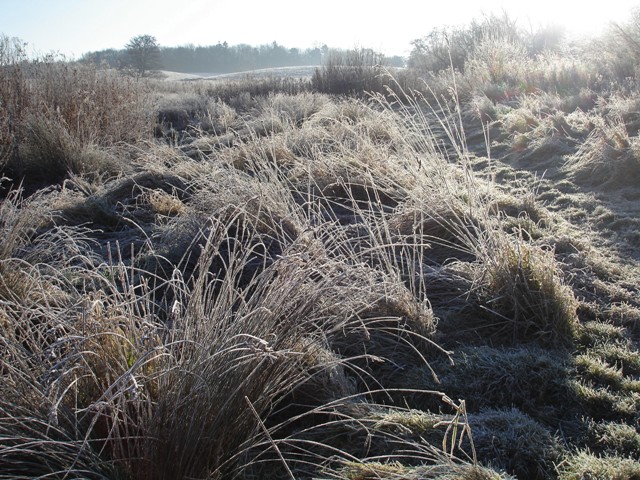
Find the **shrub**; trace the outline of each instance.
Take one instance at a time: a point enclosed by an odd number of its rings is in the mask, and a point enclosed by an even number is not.
[[[322,67],[316,69],[312,77],[311,84],[313,89],[318,92],[341,95],[346,94],[361,95],[365,92],[387,93],[382,79],[384,60],[384,56],[368,49],[358,49],[346,51],[331,51],[326,58]]]
[[[640,50],[640,12],[637,8],[631,11],[627,21],[619,23],[612,23],[603,36],[592,42],[586,53],[599,64],[601,74],[613,84],[626,89],[631,88],[637,83],[639,66],[638,62]]]
[[[80,173],[93,172],[115,174],[127,169],[105,153],[105,149],[127,142],[133,144],[150,138],[152,130],[152,112],[149,93],[143,83],[120,77],[111,72],[98,70],[94,67],[63,62],[51,57],[28,62],[16,53],[0,71],[0,84],[10,87],[1,89],[3,97],[0,109],[8,109],[0,118],[0,143],[4,158],[3,171],[16,182],[20,179],[38,184],[43,181],[56,183],[69,171]]]
[[[59,115],[69,129],[71,134],[84,144],[95,143],[102,146],[125,142],[135,143],[149,138],[152,131],[152,116],[151,99],[145,83],[121,77],[110,71],[105,71],[94,67],[51,60],[33,63],[30,72],[33,87],[31,104],[34,108],[43,109],[46,115]]]
[[[477,78],[485,78],[492,83],[514,83],[512,79],[516,78],[521,68],[526,65],[527,59],[526,51],[523,45],[503,38],[490,36],[486,38],[475,47],[474,52],[467,67],[470,74]]]
[[[23,139],[18,150],[19,161],[11,161],[8,166],[12,168],[19,178],[26,178],[31,185],[45,185],[62,181],[69,174],[81,175],[93,180],[115,177],[132,169],[126,162],[116,157],[117,153],[115,149],[111,152],[106,148],[91,143],[83,145],[80,140],[72,135],[63,120],[53,115],[40,115],[25,119],[24,126],[25,130]],[[122,148],[118,153],[127,155]]]
[[[27,80],[24,68],[26,60],[25,44],[16,38],[10,38],[1,33],[0,38],[0,173],[4,167],[5,163],[14,156],[18,138],[20,121],[25,114],[24,110],[29,98]]]
[[[488,56],[504,55],[504,48],[495,48],[506,45],[517,46],[518,56],[532,56],[539,53],[545,49],[550,51],[557,48],[562,40],[562,32],[556,27],[541,28],[536,31],[527,32],[518,25],[515,19],[505,13],[501,15],[489,14],[478,20],[474,20],[468,25],[459,27],[437,28],[433,30],[426,36],[412,42],[413,46],[409,59],[409,67],[418,70],[424,74],[428,72],[437,73],[447,70],[467,72],[468,62],[479,56],[488,61]],[[497,73],[496,69],[502,69],[497,62],[498,58],[494,58],[490,63],[493,68],[493,74]]]

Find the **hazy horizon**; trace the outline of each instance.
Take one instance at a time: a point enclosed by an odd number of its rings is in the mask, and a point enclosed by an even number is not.
[[[469,1],[453,1],[431,6],[404,0],[398,0],[392,4],[355,1],[326,0],[322,6],[303,7],[291,0],[278,0],[270,3],[247,1],[240,6],[230,0],[187,0],[177,8],[175,3],[167,0],[114,0],[108,3],[92,0],[0,0],[3,15],[0,19],[0,33],[26,41],[31,53],[59,53],[71,58],[79,58],[85,53],[113,48],[120,49],[133,37],[140,34],[152,34],[161,46],[200,45],[206,46],[226,42],[230,45],[246,44],[254,46],[275,42],[288,48],[306,49],[325,44],[335,48],[367,47],[388,55],[406,56],[411,48],[411,41],[424,36],[437,26],[465,24],[483,14],[506,12],[524,25],[561,24],[570,32],[581,34],[595,33],[611,21],[624,21],[638,0],[616,0],[587,7],[582,2],[541,0],[534,4],[515,5],[501,0]]]

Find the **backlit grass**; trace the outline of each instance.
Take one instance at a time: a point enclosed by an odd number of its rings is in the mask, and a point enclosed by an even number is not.
[[[308,83],[271,79],[177,82],[144,79],[137,82],[95,68],[58,61],[26,62],[19,45],[2,36],[5,68],[0,71],[0,377],[0,478],[145,478],[521,479],[636,478],[640,389],[637,223],[637,93],[631,84],[596,76],[601,67],[588,55],[545,52],[536,56],[498,21],[467,64],[453,72],[387,71],[361,56],[355,66],[334,59]],[[609,64],[623,61],[607,49]]]

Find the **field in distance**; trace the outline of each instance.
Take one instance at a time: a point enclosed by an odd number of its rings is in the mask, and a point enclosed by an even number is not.
[[[183,80],[220,79],[230,80],[239,79],[247,77],[257,78],[274,77],[278,77],[301,78],[310,79],[314,71],[319,66],[293,66],[291,67],[283,67],[262,69],[231,73],[223,73],[223,74],[208,72],[201,72],[187,73],[167,71],[160,71],[164,79],[170,81]]]

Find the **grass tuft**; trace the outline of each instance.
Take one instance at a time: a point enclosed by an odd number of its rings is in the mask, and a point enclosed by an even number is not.
[[[577,320],[576,312],[577,303],[570,288],[563,283],[552,252],[528,244],[520,240],[512,241],[506,240],[497,246],[484,261],[481,277],[476,281],[480,286],[479,292],[483,302],[483,306],[490,315],[490,322],[486,326],[491,332],[492,337],[507,344],[513,344],[535,342],[560,346],[570,346],[576,336]]]
[[[640,476],[640,463],[632,458],[608,457],[607,456],[601,457],[585,452],[580,452],[565,460],[567,461],[559,466],[559,474],[558,478],[561,480],[577,480],[585,478],[591,478],[595,480],[632,480]]]

